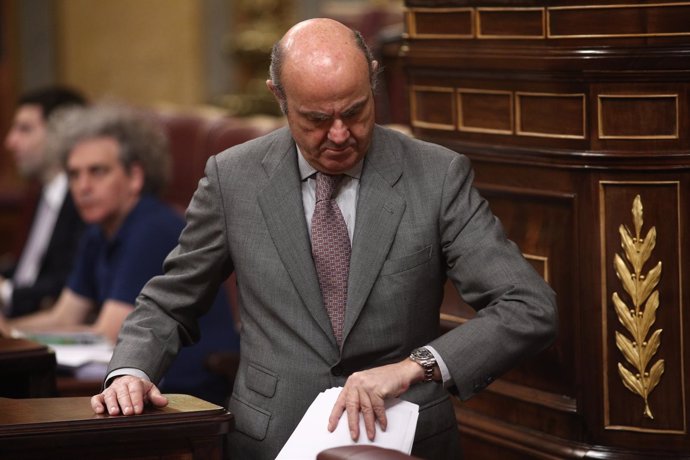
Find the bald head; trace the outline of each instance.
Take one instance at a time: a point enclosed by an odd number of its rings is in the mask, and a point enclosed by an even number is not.
[[[316,170],[329,174],[340,174],[346,172],[362,161],[371,143],[375,121],[375,108],[373,92],[373,84],[377,66],[360,34],[333,20],[327,19],[312,19],[298,24],[289,30],[274,47],[271,66],[271,78],[266,84],[278,101],[286,117],[294,140],[302,157]]]
[[[352,72],[366,75],[373,91],[376,85],[377,64],[363,38],[359,32],[355,31],[335,20],[324,18],[316,18],[301,22],[292,27],[273,47],[268,85],[278,100],[284,113],[287,113],[286,94],[294,80],[312,79],[320,84],[328,84],[328,79],[336,80],[345,73]]]

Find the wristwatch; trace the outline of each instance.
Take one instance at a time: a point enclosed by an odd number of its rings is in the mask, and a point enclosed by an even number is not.
[[[424,375],[423,382],[431,382],[433,377],[434,367],[437,364],[434,356],[427,348],[421,347],[413,350],[408,358],[420,365],[424,370]]]

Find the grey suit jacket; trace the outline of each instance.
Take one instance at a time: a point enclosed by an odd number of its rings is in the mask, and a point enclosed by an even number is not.
[[[439,146],[411,139],[396,132],[377,126],[362,171],[353,242],[343,345],[339,350],[324,308],[310,249],[310,242],[302,204],[295,144],[286,128],[228,150],[208,160],[205,173],[186,213],[187,225],[176,248],[165,261],[165,275],[153,279],[140,294],[135,311],[124,324],[109,370],[132,366],[159,380],[180,345],[198,340],[197,317],[206,311],[219,284],[234,270],[237,277],[242,326],[240,366],[229,408],[235,415],[236,428],[231,437],[231,450],[241,458],[274,458],[317,393],[332,386],[342,386],[352,372],[403,360],[413,348],[430,343],[444,359],[456,385],[451,390],[466,400],[524,357],[536,353],[552,341],[556,324],[555,295],[505,236],[499,222],[491,213],[487,204],[472,187],[472,174],[468,158]],[[419,383],[402,395],[421,406],[415,443],[443,432],[455,432],[455,420],[447,391],[438,383]],[[478,310],[477,317],[439,338],[439,309],[447,276],[451,279],[465,300]]]

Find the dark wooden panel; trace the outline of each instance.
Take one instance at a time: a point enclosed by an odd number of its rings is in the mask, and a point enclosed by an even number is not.
[[[582,0],[555,2],[522,0],[406,0],[406,6],[437,8],[466,6],[480,12],[475,38],[423,40],[409,37],[404,51],[405,73],[413,87],[454,89],[456,95],[457,129],[442,129],[432,124],[412,125],[416,137],[442,144],[470,157],[476,171],[475,183],[505,227],[506,232],[557,293],[560,320],[558,340],[534,359],[520,364],[470,400],[459,404],[456,412],[467,459],[551,458],[644,459],[687,458],[690,446],[687,427],[690,338],[690,306],[685,286],[690,286],[690,242],[687,235],[690,186],[690,48],[684,30],[690,30],[687,12],[690,1],[614,0],[605,3]],[[655,419],[643,417],[644,400],[626,388],[618,373],[618,363],[631,366],[616,345],[616,332],[626,334],[610,297],[622,289],[611,259],[622,250],[618,227],[623,224],[632,229],[631,200],[640,193],[645,204],[645,229],[655,225],[659,236],[652,258],[662,262],[657,315],[649,333],[661,328],[661,341],[652,363],[664,358],[665,371],[648,401]],[[482,37],[490,23],[496,33],[526,33],[536,22],[512,30],[511,17],[522,8],[545,8],[548,13],[559,13],[556,34],[574,33],[527,40]],[[458,296],[446,295],[441,320],[443,327],[456,327],[474,315]],[[439,106],[444,115],[434,121],[450,122],[448,100]],[[508,132],[508,101],[512,99],[512,132]]]
[[[439,87],[412,87],[411,92],[411,122],[413,126],[430,128],[444,130],[455,130],[455,100],[453,88]]]
[[[545,37],[544,14],[544,8],[477,8],[476,12],[477,22],[477,38],[481,39],[500,38],[540,39]]]
[[[630,95],[614,94],[598,94],[598,110],[599,138],[606,139],[674,139],[679,137],[678,127],[679,113],[678,94],[636,94]]]
[[[44,345],[25,340],[0,337],[0,397],[27,398],[50,397],[56,395],[56,360],[54,352]]]
[[[686,408],[679,402],[687,400],[683,378],[683,313],[680,307],[683,290],[680,278],[680,212],[687,212],[679,207],[679,184],[651,180],[645,183],[605,182],[601,184],[601,205],[602,245],[605,249],[602,263],[603,277],[602,293],[604,336],[603,358],[605,373],[604,403],[605,425],[607,429],[683,434],[687,428]],[[652,244],[647,256],[641,257],[639,277],[634,276],[635,268],[626,255],[621,232],[631,239],[631,251],[635,240],[640,238]],[[624,386],[620,366],[637,377],[633,380],[643,387],[642,395],[635,394]],[[634,363],[628,362],[617,346],[617,335],[634,343],[631,351]],[[636,301],[624,286],[622,279],[630,280],[631,292],[640,292],[645,281],[652,282],[648,295],[643,295]],[[626,315],[616,310],[612,296],[615,292]],[[647,330],[632,327],[643,324],[644,311],[650,319]],[[624,268],[614,267],[614,258],[617,253]],[[633,212],[638,210],[640,229],[636,228]],[[655,365],[663,368],[657,379],[652,371]],[[659,331],[657,351],[653,349],[655,331]],[[659,282],[653,282],[653,272],[659,269]],[[647,352],[651,355],[648,363],[641,361]],[[648,412],[645,416],[645,398],[648,394]],[[636,195],[639,199],[640,208],[634,207]],[[638,312],[635,318],[630,318],[630,310]],[[622,324],[621,318],[631,322],[626,327]],[[658,302],[654,304],[655,291],[658,295]],[[633,331],[641,331],[637,339]]]
[[[123,459],[148,460],[152,459],[217,460],[224,458],[224,439],[233,427],[233,417],[223,408],[187,395],[168,394],[169,404],[162,408],[147,407],[142,414],[134,417],[95,415],[90,406],[88,397],[21,399],[0,398],[0,457],[21,460],[91,458],[108,460]]]
[[[462,131],[501,134],[513,134],[513,96],[511,91],[500,91],[460,88],[458,90],[459,130]]]
[[[585,98],[583,94],[529,93],[518,92],[516,96],[517,135],[528,136],[566,138],[584,138],[586,134],[585,103]]]
[[[662,2],[650,5],[640,5],[630,1],[627,5],[598,5],[593,2],[589,5],[561,7],[552,7],[548,9],[549,37],[554,38],[648,36],[671,35],[690,35],[690,3],[683,3],[676,5],[670,2]]]
[[[473,9],[469,8],[451,8],[429,9],[420,9],[407,11],[408,32],[412,37],[419,38],[474,38],[474,32]]]

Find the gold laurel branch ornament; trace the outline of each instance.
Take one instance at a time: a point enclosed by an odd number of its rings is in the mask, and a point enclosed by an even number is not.
[[[614,265],[616,274],[633,303],[632,309],[614,291],[612,298],[618,319],[632,337],[630,338],[616,330],[616,345],[627,361],[635,370],[631,371],[619,362],[618,371],[624,385],[632,392],[642,397],[645,403],[644,416],[654,418],[648,402],[649,395],[659,383],[664,370],[664,360],[660,359],[647,368],[660,345],[662,329],[657,329],[648,336],[650,330],[656,319],[656,312],[659,306],[659,291],[655,290],[661,275],[662,263],[658,262],[646,275],[642,273],[643,267],[650,257],[656,242],[656,228],[652,227],[644,238],[640,237],[643,221],[643,207],[639,194],[634,199],[632,210],[635,232],[634,236],[624,224],[620,226],[621,243],[626,259],[632,267],[632,272],[620,254],[615,254]]]

